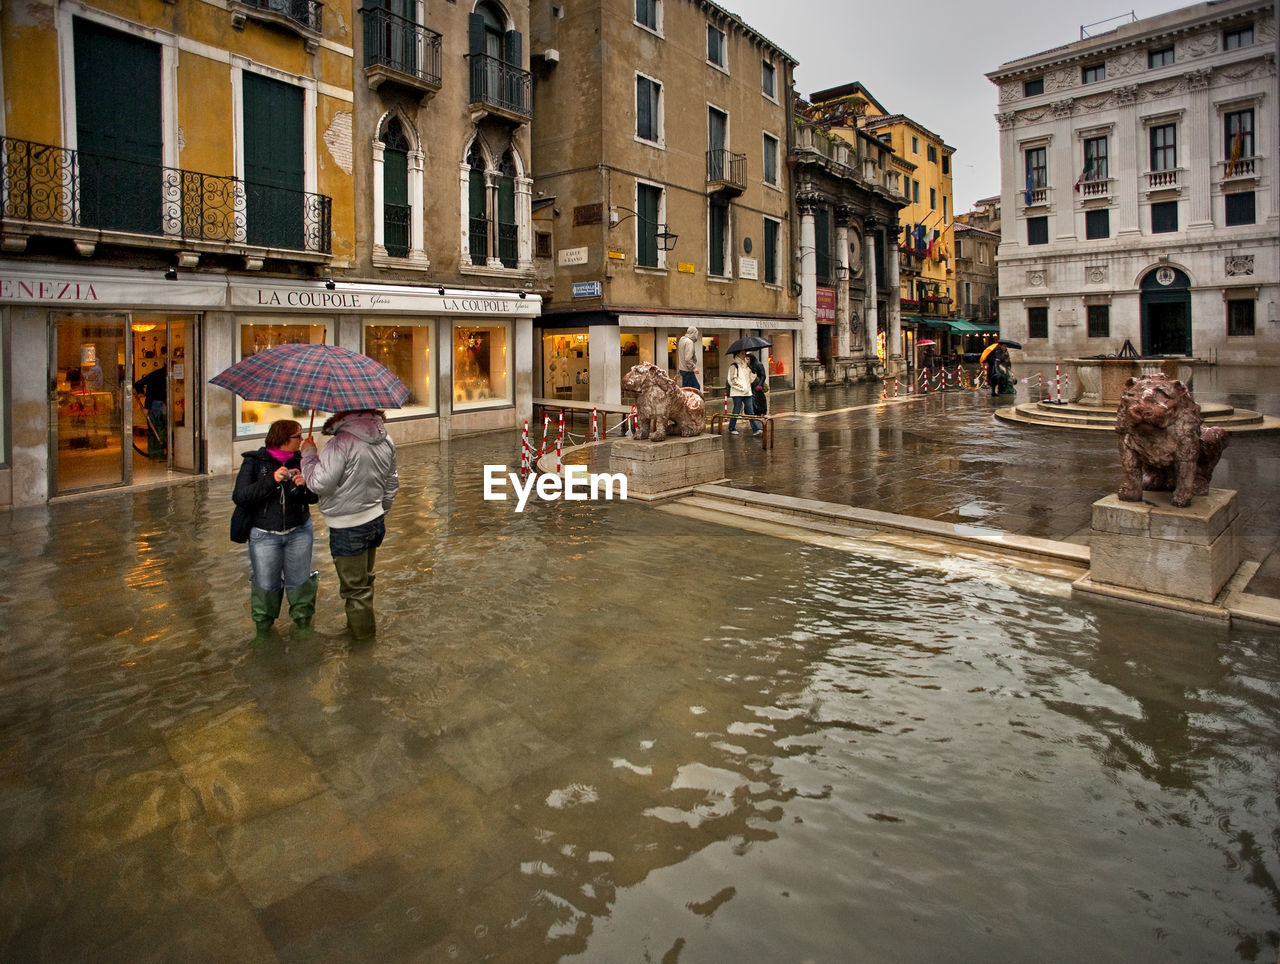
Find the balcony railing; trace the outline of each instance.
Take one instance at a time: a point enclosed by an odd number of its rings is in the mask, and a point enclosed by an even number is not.
[[[1229,181],[1239,179],[1253,179],[1259,176],[1262,170],[1262,157],[1241,157],[1234,161],[1226,160],[1221,163],[1223,181]]]
[[[331,250],[331,199],[327,196],[248,182],[240,179],[91,154],[12,138],[0,138],[0,215],[6,220],[98,231],[114,231],[182,241],[219,242],[229,245],[251,245],[328,254]]]
[[[384,246],[388,255],[392,257],[407,257],[410,249],[410,228],[412,208],[408,205],[384,203]]]
[[[504,267],[513,268],[517,267],[518,245],[518,226],[513,223],[506,223],[499,221],[498,226],[498,255]]]
[[[1108,197],[1111,192],[1111,187],[1112,179],[1104,177],[1087,180],[1082,180],[1079,184],[1080,191],[1082,198]]]
[[[322,3],[317,0],[237,0],[244,6],[265,12],[279,15],[317,34],[322,32]]]
[[[1176,168],[1147,172],[1147,191],[1172,190],[1180,188],[1180,170]]]
[[[489,222],[487,218],[470,217],[469,222],[469,251],[472,264],[476,266],[483,266],[487,264],[489,247]]]
[[[746,155],[733,153],[726,149],[713,149],[706,152],[707,188],[714,193],[741,194],[746,189]]]
[[[531,98],[531,74],[490,55],[469,55],[470,65],[470,102],[473,107],[489,108],[509,117],[527,121],[532,115]]]
[[[442,81],[441,64],[442,39],[441,35],[379,6],[364,8],[364,44],[366,73],[381,67],[416,82],[415,86],[434,91],[439,90]]]
[[[1049,203],[1049,188],[1045,186],[1040,187],[1033,187],[1023,192],[1023,198],[1025,206],[1030,207],[1032,206],[1045,205]]]

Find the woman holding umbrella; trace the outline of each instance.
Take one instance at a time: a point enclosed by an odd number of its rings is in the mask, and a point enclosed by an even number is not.
[[[245,453],[233,493],[233,502],[248,510],[251,526],[248,543],[252,571],[250,609],[257,631],[255,642],[264,641],[278,615],[284,598],[288,597],[290,618],[301,631],[309,628],[314,614],[319,573],[312,570],[313,528],[308,506],[317,502],[317,495],[305,486],[300,469],[301,426],[297,421],[283,420],[271,424],[262,448]]]
[[[351,635],[358,640],[367,640],[375,634],[376,624],[373,605],[376,551],[385,538],[385,517],[399,489],[395,446],[386,431],[381,410],[364,409],[339,412],[326,421],[321,433],[332,438],[321,452],[310,435],[301,444],[301,466],[307,486],[319,496],[319,508],[329,526],[330,547]]]
[[[727,379],[729,393],[732,399],[732,416],[729,423],[729,434],[737,435],[736,423],[738,414],[744,412],[749,417],[755,414],[752,397],[752,374],[748,359],[748,351],[742,350],[736,353],[730,366]],[[763,432],[757,419],[750,418],[753,435],[758,436]]]

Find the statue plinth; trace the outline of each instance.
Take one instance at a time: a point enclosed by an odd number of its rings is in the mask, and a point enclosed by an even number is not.
[[[1114,409],[1118,406],[1129,378],[1147,374],[1164,373],[1170,378],[1181,380],[1187,388],[1191,388],[1197,359],[1182,357],[1167,358],[1152,357],[1148,358],[1076,358],[1066,360],[1065,364],[1075,367],[1081,391],[1078,401],[1081,405]]]
[[[1142,502],[1125,502],[1113,494],[1093,503],[1090,581],[1098,590],[1108,586],[1211,604],[1243,561],[1242,523],[1235,491],[1211,488],[1208,494],[1194,497],[1190,506],[1180,509],[1171,505],[1172,492],[1144,491]]]
[[[610,473],[625,473],[628,479],[628,497],[648,501],[669,498],[685,493],[700,485],[725,481],[724,441],[721,435],[703,435],[689,437],[671,437],[659,442],[636,440],[619,440],[612,442],[610,452]]]

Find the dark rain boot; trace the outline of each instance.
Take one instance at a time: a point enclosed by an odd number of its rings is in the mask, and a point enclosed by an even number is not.
[[[289,614],[295,625],[300,630],[310,630],[315,608],[318,587],[318,571],[314,571],[310,576],[307,581],[297,587],[284,590],[289,604]]]
[[[376,626],[373,605],[373,574],[369,570],[369,561],[367,552],[354,556],[335,556],[334,563],[339,582],[340,594],[344,601],[348,627],[353,637],[359,642],[374,637]]]
[[[251,584],[251,615],[256,627],[255,643],[260,643],[268,639],[273,623],[279,614],[283,599],[284,591],[279,589],[268,591]]]

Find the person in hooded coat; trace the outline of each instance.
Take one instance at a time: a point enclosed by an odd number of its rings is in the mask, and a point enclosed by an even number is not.
[[[385,538],[385,514],[390,509],[399,487],[395,446],[386,431],[383,412],[368,409],[339,412],[326,421],[321,433],[332,438],[321,451],[310,436],[302,442],[301,463],[306,485],[319,496],[319,508],[329,527],[331,551],[350,632],[357,641],[372,638],[377,625],[373,606],[376,551]]]
[[[680,387],[688,387],[701,390],[698,376],[696,347],[700,339],[699,329],[691,325],[677,343],[677,366],[680,376]]]
[[[319,497],[305,485],[300,468],[301,425],[296,421],[282,420],[271,423],[263,447],[243,454],[233,493],[234,503],[251,508],[251,528],[248,545],[252,571],[250,609],[257,631],[256,641],[262,641],[269,632],[287,595],[290,617],[301,631],[309,629],[314,614],[319,572],[312,571],[313,527],[309,508]]]

